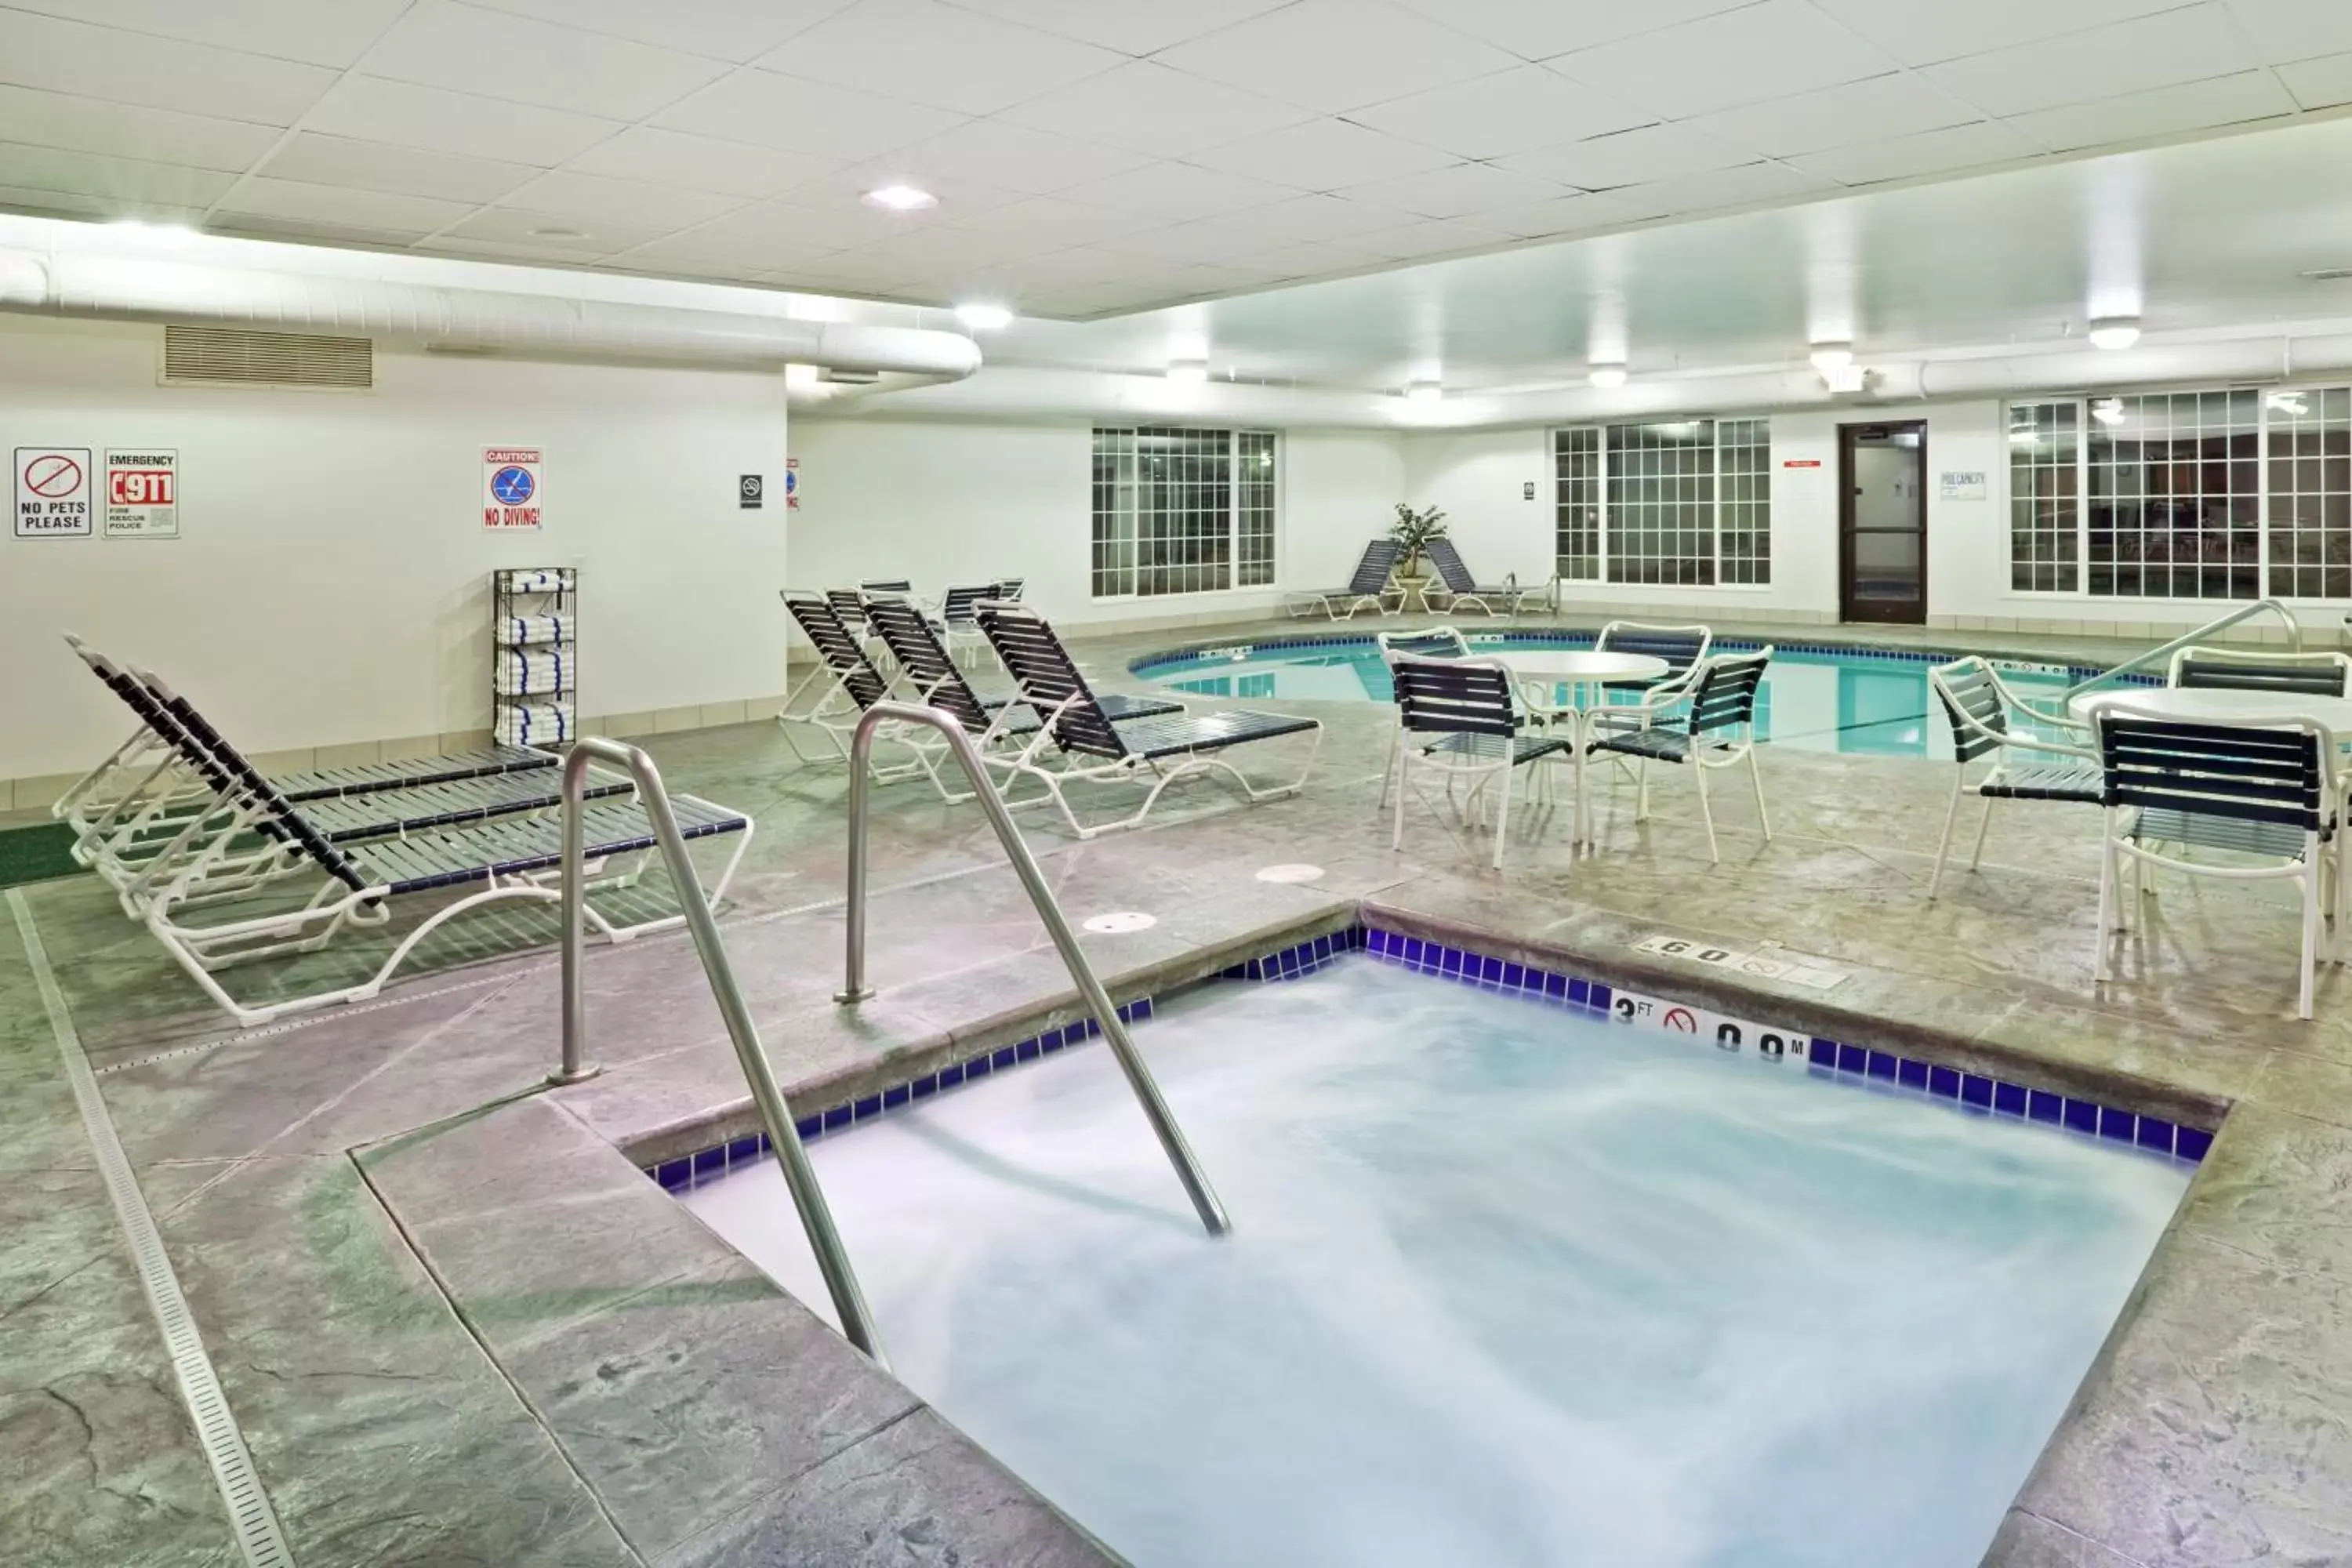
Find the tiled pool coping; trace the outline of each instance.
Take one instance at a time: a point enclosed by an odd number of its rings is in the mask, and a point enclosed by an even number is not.
[[[2214,1131],[1870,1047],[1704,1013],[1561,971],[1499,959],[1445,942],[1359,923],[1228,966],[1215,980],[1276,983],[1303,977],[1353,952],[1439,978],[1538,1000],[1597,1017],[1614,1016],[1696,1037],[1702,1017],[1716,1033],[1733,1029],[1728,1048],[1750,1048],[1767,1056],[1797,1055],[1811,1075],[1947,1100],[1964,1111],[2038,1122],[2195,1163],[2204,1159]],[[851,1128],[979,1079],[1058,1053],[1100,1034],[1100,1026],[1088,1017],[795,1119],[803,1142]],[[769,1159],[772,1144],[759,1132],[665,1161],[645,1172],[671,1193],[683,1192]],[[1132,1023],[1151,1017],[1155,999],[1146,995],[1118,1006],[1118,1016]]]

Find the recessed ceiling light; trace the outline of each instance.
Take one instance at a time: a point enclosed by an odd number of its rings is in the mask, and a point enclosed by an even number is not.
[[[589,237],[585,231],[567,226],[533,227],[529,232],[531,237],[552,239],[583,239]]]
[[[1410,401],[1417,403],[1434,403],[1443,399],[1444,390],[1441,383],[1433,379],[1423,379],[1410,383],[1404,392],[1404,396]]]
[[[937,205],[938,198],[930,193],[905,184],[891,184],[865,193],[862,199],[870,205],[896,212],[909,212],[929,208]]]
[[[967,328],[975,331],[999,331],[1009,325],[1013,319],[1012,310],[998,303],[972,302],[956,306],[955,314]]]
[[[1832,378],[1853,364],[1854,353],[1851,342],[1828,342],[1812,344],[1809,356],[1811,363],[1826,378]]]
[[[2137,319],[2126,317],[2111,317],[2094,320],[2089,325],[2088,337],[2093,345],[2102,350],[2114,351],[2127,349],[2137,342],[2142,332]]]
[[[124,219],[112,222],[107,226],[125,237],[145,243],[166,246],[176,246],[184,244],[195,237],[195,230],[184,225],[157,223],[136,219]]]
[[[1197,384],[1205,382],[1208,375],[1208,366],[1205,359],[1176,359],[1171,361],[1166,371],[1167,379],[1173,382]]]
[[[1615,388],[1626,384],[1628,372],[1622,363],[1595,363],[1590,367],[1588,378],[1591,384],[1599,388]]]

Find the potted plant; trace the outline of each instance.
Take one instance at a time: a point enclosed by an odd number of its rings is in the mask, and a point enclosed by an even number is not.
[[[1424,578],[1423,553],[1431,541],[1446,536],[1448,527],[1444,511],[1433,506],[1417,511],[1402,501],[1395,506],[1396,520],[1390,531],[1390,536],[1399,543],[1401,563],[1396,576],[1401,584],[1414,584]]]

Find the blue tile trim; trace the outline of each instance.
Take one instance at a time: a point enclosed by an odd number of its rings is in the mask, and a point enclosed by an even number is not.
[[[1971,1111],[2062,1126],[2082,1134],[2163,1152],[2192,1163],[2202,1160],[2214,1135],[2208,1131],[1899,1056],[1895,1053],[1813,1037],[1806,1058],[1813,1076],[1863,1080],[1952,1101]],[[1591,1016],[1611,1017],[1614,992],[1603,983],[1456,948],[1431,940],[1357,925],[1228,966],[1218,980],[1282,984],[1314,973],[1349,953],[1360,952],[1403,968],[1491,991],[1538,1000]],[[860,1098],[801,1115],[795,1130],[808,1142],[933,1097],[940,1091],[1082,1044],[1100,1033],[1099,1024],[1087,1017]],[[772,1145],[762,1133],[667,1162],[645,1173],[670,1192],[679,1193],[768,1159]],[[1118,1006],[1120,1018],[1135,1024],[1153,1016],[1154,998],[1142,997]]]

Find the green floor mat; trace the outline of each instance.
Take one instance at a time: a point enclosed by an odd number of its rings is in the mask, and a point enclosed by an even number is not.
[[[82,868],[71,857],[72,829],[64,823],[51,823],[0,832],[0,888],[49,879],[77,873]]]

